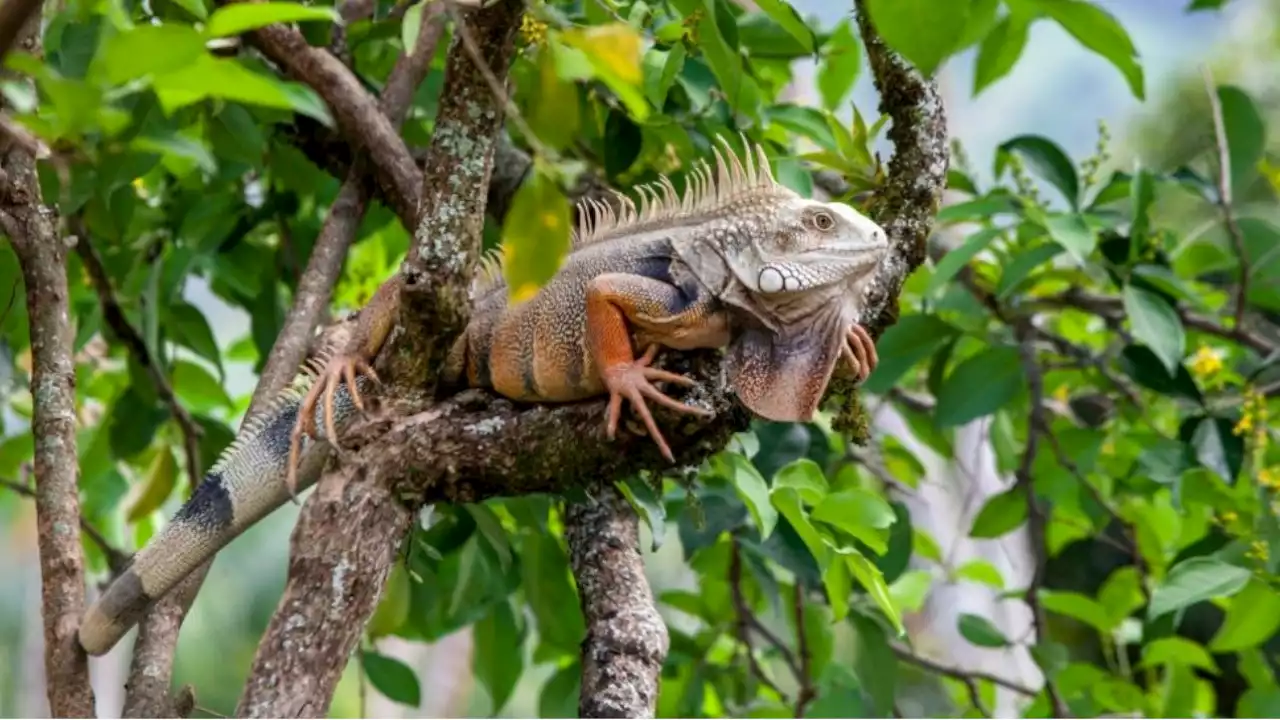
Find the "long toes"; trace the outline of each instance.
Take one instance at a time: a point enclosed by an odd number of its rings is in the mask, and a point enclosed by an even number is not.
[[[355,362],[356,370],[369,377],[375,385],[380,385],[383,383],[377,374],[372,365],[362,358],[358,358]]]
[[[356,370],[354,364],[348,364],[343,367],[343,376],[346,382],[349,394],[355,407],[359,410],[363,412],[365,408],[362,398],[356,383]]]
[[[618,423],[621,415],[622,395],[616,392],[611,393],[609,405],[607,411],[606,434],[607,438],[611,440],[615,439]]]
[[[662,381],[689,387],[693,387],[697,385],[696,381],[686,376],[658,369],[646,368],[643,373],[643,377],[647,380],[654,381]]]
[[[674,462],[673,455],[658,427],[643,398],[637,395],[631,398],[632,406],[640,416],[651,438],[659,447],[661,454],[670,462]]]
[[[861,365],[855,353],[848,344],[841,345],[841,352],[843,357],[847,362],[852,370],[856,374],[861,375],[862,369]]]
[[[642,394],[667,408],[680,413],[698,415],[706,417],[710,416],[714,414],[707,410],[680,402],[663,393],[650,385],[642,386],[640,390]]]
[[[653,362],[660,348],[657,344],[650,344],[646,349],[641,358],[635,361],[638,366],[647,366]]]
[[[324,422],[327,440],[335,450],[339,450],[334,418],[334,404],[337,382],[329,382],[325,391],[324,404]]]

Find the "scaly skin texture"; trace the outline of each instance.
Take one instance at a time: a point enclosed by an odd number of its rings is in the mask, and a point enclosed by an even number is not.
[[[640,207],[622,196],[621,213],[597,203],[582,207],[574,247],[555,276],[530,299],[512,305],[497,262],[487,261],[472,289],[472,320],[448,353],[440,390],[488,388],[519,402],[570,402],[608,395],[607,436],[614,437],[626,399],[666,458],[673,457],[647,406],[650,401],[693,415],[709,411],[670,399],[654,383],[693,384],[688,378],[650,367],[661,349],[725,348],[729,383],[749,410],[772,421],[811,420],[841,356],[864,379],[878,361],[871,338],[855,322],[867,279],[888,250],[884,230],[845,205],[807,200],[774,182],[762,150],[742,161],[722,142],[728,153],[693,173],[683,197],[666,181],[639,189]],[[398,274],[384,283],[361,313],[347,344],[325,362],[315,364],[228,448],[190,500],[86,613],[79,640],[89,654],[103,655],[139,620],[145,609],[252,524],[316,481],[341,426],[365,406],[361,395],[377,385],[371,363],[384,346],[399,315],[402,280]]]

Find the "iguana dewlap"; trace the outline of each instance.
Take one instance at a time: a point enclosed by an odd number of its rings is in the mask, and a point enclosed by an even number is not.
[[[486,387],[519,402],[566,402],[609,395],[605,420],[608,437],[613,438],[626,399],[666,457],[673,457],[648,408],[649,401],[683,412],[707,414],[664,395],[653,383],[693,384],[690,379],[649,366],[661,349],[726,348],[727,381],[748,409],[767,420],[811,420],[841,355],[863,379],[877,363],[874,344],[857,322],[866,283],[889,249],[886,234],[878,225],[845,205],[807,200],[774,180],[762,148],[750,147],[742,160],[722,141],[727,153],[716,150],[716,168],[704,165],[692,173],[683,196],[666,180],[638,188],[639,207],[620,194],[621,213],[591,200],[581,205],[572,249],[553,278],[527,301],[511,303],[498,263],[487,259],[473,286],[471,320],[452,348],[441,377],[446,388]],[[90,654],[105,654],[140,618],[146,608],[253,523],[316,480],[324,458],[306,438],[333,439],[337,425],[363,407],[361,396],[377,381],[370,366],[398,318],[400,281],[398,276],[385,283],[361,312],[347,349],[305,375],[229,447],[189,501],[88,611],[80,631],[81,643]]]

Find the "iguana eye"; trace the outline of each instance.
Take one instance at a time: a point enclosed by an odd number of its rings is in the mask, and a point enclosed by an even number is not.
[[[824,211],[820,211],[814,214],[813,220],[815,227],[822,231],[827,231],[833,228],[835,224],[834,218],[828,213]]]

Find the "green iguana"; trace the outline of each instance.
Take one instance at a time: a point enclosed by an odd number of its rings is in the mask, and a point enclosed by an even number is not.
[[[749,145],[743,159],[721,138],[714,169],[704,161],[691,173],[683,196],[666,179],[638,188],[639,206],[619,192],[620,212],[595,200],[582,201],[572,249],[553,278],[529,300],[511,305],[499,263],[488,255],[472,287],[472,319],[451,349],[442,376],[442,389],[488,388],[519,402],[567,402],[609,395],[605,434],[612,440],[626,398],[667,460],[673,457],[646,404],[646,399],[681,412],[706,415],[707,411],[675,401],[653,383],[694,384],[689,378],[651,367],[659,349],[727,348],[725,366],[730,386],[749,410],[766,420],[807,421],[813,416],[840,357],[864,380],[878,362],[873,342],[857,321],[867,283],[889,249],[885,230],[846,205],[808,200],[775,181],[762,147]],[[137,622],[148,607],[248,527],[316,480],[328,454],[315,449],[331,441],[340,425],[365,406],[360,396],[378,383],[371,365],[398,318],[400,275],[385,282],[362,311],[345,349],[309,366],[289,390],[241,432],[176,516],[131,562],[87,612],[80,630],[80,642],[91,655],[105,654]]]

